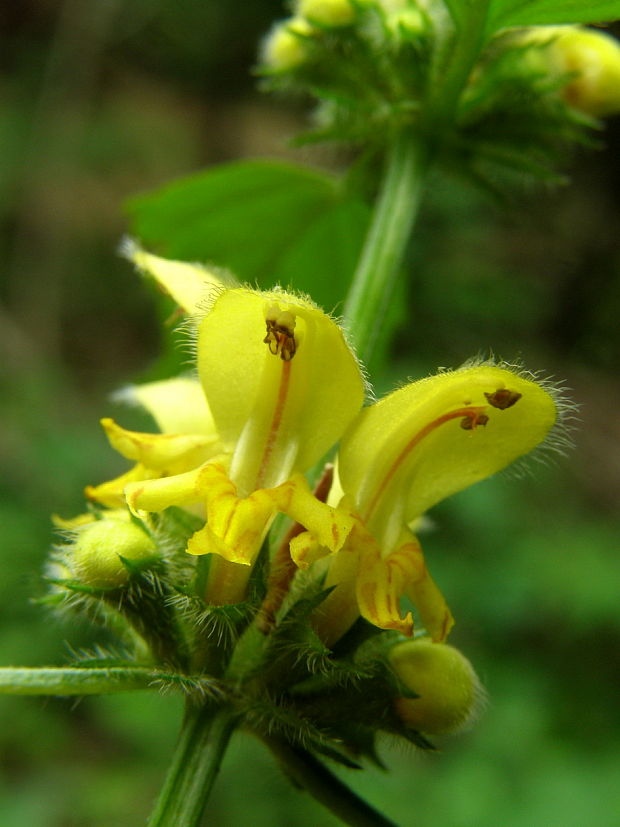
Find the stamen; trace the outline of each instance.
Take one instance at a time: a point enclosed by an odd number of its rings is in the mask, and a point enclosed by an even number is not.
[[[454,419],[461,419],[461,428],[473,431],[479,425],[486,425],[489,418],[484,412],[485,408],[481,406],[471,406],[454,410],[440,416],[429,423],[410,439],[388,470],[381,483],[376,490],[364,516],[364,520],[367,521],[376,507],[387,486],[412,450],[430,433],[443,424]]]
[[[503,410],[511,407],[521,398],[522,394],[508,389],[501,389],[501,388],[492,393],[483,393],[489,403],[494,407]]]
[[[489,419],[488,415],[482,413],[472,416],[466,416],[461,420],[460,427],[465,430],[474,430],[478,426],[484,426],[488,423]]]
[[[295,315],[289,311],[281,310],[275,303],[266,307],[265,312],[266,328],[267,332],[263,342],[268,344],[271,355],[279,355],[283,361],[290,361],[295,354],[297,346],[294,334],[295,323]]]

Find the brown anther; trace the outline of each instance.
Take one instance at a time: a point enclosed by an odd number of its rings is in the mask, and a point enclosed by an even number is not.
[[[478,426],[484,426],[489,422],[489,418],[485,413],[475,412],[470,415],[463,418],[460,423],[460,427],[465,430],[474,430]]]
[[[267,334],[263,340],[269,347],[270,353],[274,355],[280,355],[283,361],[290,361],[296,353],[296,344],[293,330],[287,326],[282,324],[278,324],[276,320],[271,319],[267,319],[266,324]]]
[[[492,393],[483,393],[490,405],[501,410],[504,410],[511,407],[521,398],[522,394],[508,389],[499,389]]]

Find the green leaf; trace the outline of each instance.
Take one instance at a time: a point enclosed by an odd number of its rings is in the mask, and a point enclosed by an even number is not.
[[[598,23],[620,19],[620,0],[596,0],[589,2],[582,0],[493,0],[490,6],[488,28],[489,34],[500,28],[511,26],[522,26],[548,24],[587,23]]]
[[[133,231],[146,246],[172,258],[204,262],[229,269],[241,280],[267,287],[279,284],[308,292],[326,308],[333,309],[344,295],[362,244],[369,218],[369,209],[363,202],[348,195],[338,177],[289,163],[255,160],[231,163],[175,182],[155,192],[134,199],[127,205],[133,220]]]
[[[461,26],[466,18],[471,7],[469,0],[445,0],[445,4],[448,8],[453,20],[457,27]]]

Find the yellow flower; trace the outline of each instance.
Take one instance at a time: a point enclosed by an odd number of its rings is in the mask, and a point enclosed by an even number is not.
[[[88,498],[108,507],[117,508],[125,505],[125,488],[130,483],[167,477],[191,470],[205,461],[221,453],[222,447],[199,381],[189,377],[180,377],[128,388],[119,396],[127,401],[140,405],[152,415],[161,432],[157,434],[145,433],[126,430],[107,417],[101,423],[112,447],[125,458],[134,461],[135,465],[127,472],[117,478],[97,486],[86,486],[85,493]]]
[[[561,95],[569,106],[594,117],[604,117],[620,111],[620,45],[616,38],[604,32],[579,26],[539,26],[526,29],[517,34],[518,41],[525,44],[539,44],[544,47],[543,57],[545,68],[555,76],[566,76],[566,83],[562,86]]]
[[[152,413],[163,433],[149,434],[126,431],[111,420],[102,421],[112,447],[137,464],[125,476],[86,491],[88,496],[108,506],[124,500],[135,514],[158,511],[173,505],[202,508],[207,522],[190,540],[186,551],[195,555],[214,554],[209,573],[207,600],[217,604],[243,600],[249,573],[275,514],[281,511],[305,527],[316,542],[334,552],[341,547],[354,522],[351,516],[315,499],[303,475],[331,448],[360,410],[364,396],[364,384],[360,369],[337,324],[310,300],[280,291],[262,292],[245,288],[219,289],[212,295],[210,307],[195,318],[198,379],[177,379],[133,389],[129,394]],[[159,278],[169,293],[168,274],[178,275],[179,262],[171,269],[158,265]],[[185,286],[187,310],[200,306],[193,289]]]
[[[401,617],[400,600],[405,593],[413,601],[430,636],[436,641],[444,640],[454,623],[448,607],[426,568],[421,546],[409,526],[440,500],[497,472],[544,441],[557,419],[557,406],[553,396],[530,376],[489,364],[480,364],[441,374],[405,386],[363,410],[343,438],[338,456],[340,484],[345,495],[340,508],[349,507],[355,524],[341,552],[331,560],[325,584],[337,586],[317,612],[316,629],[328,644],[338,639],[360,614],[376,626],[412,635],[412,614]],[[297,564],[306,568],[311,561],[327,553],[303,534],[290,547]]]
[[[357,11],[355,3],[350,0],[299,0],[296,4],[296,11],[299,16],[321,26],[330,27],[350,26],[356,19]]]
[[[262,43],[261,60],[266,67],[277,72],[284,72],[291,71],[300,67],[307,61],[309,55],[308,40],[317,34],[316,30],[308,21],[301,17],[293,17],[276,24]]]
[[[130,470],[117,478],[97,486],[87,486],[85,493],[88,498],[108,507],[117,508],[125,506],[125,488],[129,483],[161,478],[191,470],[206,460],[219,454],[222,447],[198,378],[180,377],[129,388],[117,395],[118,399],[144,408],[153,418],[161,433],[155,434],[127,431],[107,417],[101,422],[112,447],[135,464]],[[170,295],[183,313],[191,317],[202,312],[214,295],[224,287],[220,278],[211,271],[199,265],[165,259],[145,252],[131,240],[126,240],[120,250],[142,273],[153,278],[162,291]]]
[[[167,259],[148,253],[131,239],[125,239],[120,248],[121,254],[134,263],[137,269],[142,273],[153,278],[162,291],[171,296],[185,314],[191,314],[203,311],[211,298],[223,285],[222,277],[214,272],[201,265]]]

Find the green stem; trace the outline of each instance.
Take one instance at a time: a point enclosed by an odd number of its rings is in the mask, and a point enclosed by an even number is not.
[[[228,708],[214,712],[212,708],[188,704],[179,739],[167,777],[154,811],[148,823],[148,827],[198,827],[201,823],[210,793],[219,771],[226,748],[236,725],[236,717]]]
[[[265,738],[265,742],[280,764],[285,773],[344,823],[353,827],[396,827],[393,823],[360,798],[321,763],[305,750],[294,747],[283,741],[273,738]]]
[[[54,667],[36,668],[22,668],[6,667],[0,669],[0,694],[27,695],[57,695],[66,696],[111,693],[134,690],[157,688],[157,680],[163,674],[149,668],[132,667],[88,668],[58,668]]]
[[[373,217],[344,308],[344,319],[353,341],[363,361],[368,361],[382,336],[382,327],[410,235],[418,212],[427,166],[427,154],[425,145],[414,138],[410,131],[404,130],[396,135],[388,150],[384,177],[377,201]]]

